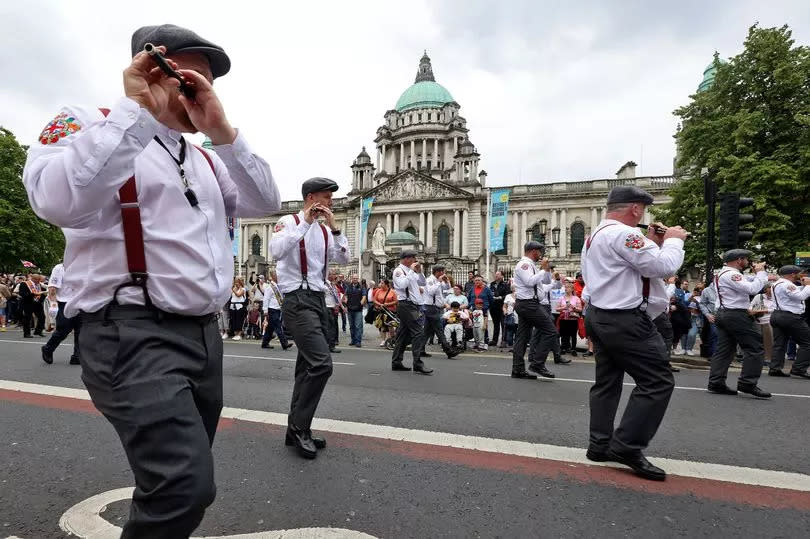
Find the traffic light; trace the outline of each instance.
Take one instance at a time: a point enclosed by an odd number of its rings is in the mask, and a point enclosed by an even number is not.
[[[740,197],[740,193],[722,193],[720,197],[719,236],[718,246],[724,249],[735,249],[743,243],[752,239],[753,235],[753,231],[749,230],[740,230],[740,226],[753,222],[754,217],[750,214],[740,214],[740,209],[754,204],[754,199],[750,198]]]

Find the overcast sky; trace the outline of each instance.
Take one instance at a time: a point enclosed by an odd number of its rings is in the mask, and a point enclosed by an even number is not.
[[[63,104],[111,105],[122,95],[121,72],[130,62],[130,35],[139,26],[169,22],[190,28],[225,48],[232,60],[232,71],[215,84],[231,123],[243,130],[255,151],[270,162],[284,199],[299,198],[301,181],[316,175],[333,177],[341,183],[340,197],[351,187],[351,162],[365,144],[373,157],[375,131],[401,94],[413,81],[423,49],[429,52],[437,81],[447,88],[460,105],[492,186],[612,177],[623,162],[635,159],[644,175],[670,175],[674,150],[675,108],[689,101],[716,49],[723,58],[738,54],[751,23],[767,26],[790,25],[798,44],[810,43],[810,1],[634,1],[552,2],[535,0],[459,1],[227,2],[178,2],[142,0],[125,4],[90,1],[69,2],[28,0],[0,4],[4,46],[0,50],[0,124],[12,130],[23,143],[30,144]]]

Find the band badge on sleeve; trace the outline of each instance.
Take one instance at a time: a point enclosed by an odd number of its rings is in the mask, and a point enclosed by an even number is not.
[[[797,287],[793,285],[789,285],[787,288],[788,291],[791,292],[795,291],[797,288]]]
[[[76,118],[66,113],[60,113],[43,129],[39,137],[39,141],[44,145],[56,143],[61,139],[80,130],[81,126],[76,119]]]
[[[625,241],[625,247],[635,249],[639,249],[643,247],[645,243],[644,238],[640,235],[636,233],[631,233],[626,236]]]
[[[402,275],[403,275],[401,270],[398,270],[395,272],[395,276],[398,277],[402,277]]]
[[[530,269],[529,268],[529,264],[528,263],[524,263],[523,265],[522,263],[521,269],[526,270]]]
[[[278,222],[274,227],[274,232],[277,233],[281,231],[285,228],[285,224],[282,222]]]
[[[735,274],[731,276],[732,281],[733,281],[737,282],[742,281],[743,278],[741,274]]]

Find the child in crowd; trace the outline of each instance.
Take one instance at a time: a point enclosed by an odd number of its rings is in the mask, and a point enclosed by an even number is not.
[[[450,306],[452,308],[444,313],[443,317],[446,322],[445,329],[445,336],[448,342],[453,346],[452,336],[455,335],[455,342],[454,346],[459,347],[463,345],[463,322],[469,319],[468,313],[460,310],[460,303],[456,301],[453,301]]]
[[[472,313],[472,323],[474,344],[473,348],[478,352],[484,352],[487,348],[487,344],[485,338],[485,318],[483,310],[483,299],[479,298],[474,302],[475,307]]]

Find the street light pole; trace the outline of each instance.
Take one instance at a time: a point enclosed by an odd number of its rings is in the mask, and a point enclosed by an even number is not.
[[[706,223],[706,260],[705,281],[706,287],[711,284],[713,277],[713,269],[715,245],[715,217],[716,195],[716,186],[714,180],[714,174],[705,168],[700,171],[704,181],[704,201],[706,205],[707,212]]]

